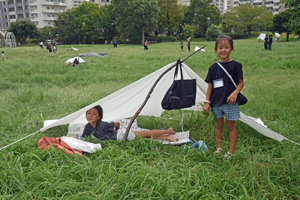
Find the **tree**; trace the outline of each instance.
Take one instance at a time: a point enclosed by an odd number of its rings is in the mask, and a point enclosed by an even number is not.
[[[160,11],[158,15],[158,28],[159,32],[163,32],[161,33],[167,32],[168,37],[169,36],[178,30],[179,23],[180,25],[183,20],[184,16],[183,6],[179,5],[178,4],[178,0],[158,0],[158,5],[160,9]]]
[[[145,33],[147,33],[155,31],[157,27],[158,19],[159,8],[156,0],[113,0],[112,3],[114,6],[114,12],[116,16],[116,22],[117,28],[119,33],[123,38],[140,39],[142,44],[144,43],[144,39]]]
[[[222,20],[221,14],[218,8],[212,4],[212,0],[193,0],[190,5],[189,5],[185,14],[184,21],[184,23],[189,24],[194,24],[195,30],[195,37],[201,37],[205,36],[206,31],[208,28],[208,23],[214,24],[218,25]],[[209,16],[209,20],[208,22],[208,18]]]
[[[283,12],[278,14],[273,17],[273,28],[272,26],[273,31],[277,31],[279,33],[287,32],[287,35],[286,40],[287,42],[289,38],[289,34],[293,31],[292,30],[290,26],[289,21],[292,15],[289,11],[290,10],[287,10]]]
[[[116,26],[115,18],[116,18],[113,12],[114,7],[113,6],[112,4],[108,4],[110,5],[106,5],[103,7],[100,8],[103,10],[104,15],[102,19],[103,19],[102,26],[103,33],[103,37],[108,38],[106,39],[111,40],[113,37],[118,35],[117,29]]]
[[[75,18],[74,20],[76,27],[77,27],[75,31],[78,36],[81,43],[93,43],[99,40],[99,37],[102,35],[103,31],[102,26],[104,14],[103,10],[99,8],[99,5],[95,3],[91,2],[84,2],[72,10],[73,14]]]
[[[7,32],[13,32],[16,38],[17,42],[20,42],[21,44],[25,43],[27,38],[36,38],[37,35],[38,37],[38,30],[35,24],[32,22],[28,20],[21,20],[23,21],[12,22],[10,26],[8,27]]]
[[[54,32],[58,34],[58,38],[60,42],[65,44],[82,43],[97,43],[101,37],[105,37],[108,39],[110,39],[117,34],[116,31],[116,26],[111,24],[114,22],[114,18],[112,14],[112,6],[107,6],[99,8],[98,4],[91,2],[84,2],[75,8],[66,10],[65,12],[59,14],[57,20],[55,20],[55,24],[56,28]]]
[[[49,36],[50,30],[53,35],[54,31],[54,27],[48,26],[44,26],[39,32],[39,37],[41,41],[45,41],[46,39],[50,39],[50,34]]]
[[[298,33],[300,32],[300,0],[283,0],[290,8],[288,12],[292,15],[291,16],[288,23],[289,27],[293,30]]]
[[[207,41],[216,41],[216,40],[219,36],[220,35],[220,31],[219,31],[217,26],[215,25],[211,25],[206,32],[206,36],[205,34]]]
[[[186,38],[193,37],[195,32],[195,29],[193,24],[184,24],[184,37]]]
[[[76,28],[80,28],[75,23],[75,17],[71,9],[69,9],[65,11],[59,14],[58,13],[58,17],[54,22],[56,29],[55,27],[55,31],[58,35],[58,41],[64,44],[75,44],[79,43],[80,40],[78,35],[76,33]]]
[[[228,29],[236,28],[237,30],[246,32],[249,34],[256,28],[262,27],[266,27],[271,26],[272,22],[272,13],[267,10],[267,7],[263,6],[255,6],[251,5],[248,3],[239,6],[231,9],[227,12],[225,14],[224,24]]]

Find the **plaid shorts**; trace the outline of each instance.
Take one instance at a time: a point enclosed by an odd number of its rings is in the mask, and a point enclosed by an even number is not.
[[[228,120],[233,121],[240,119],[240,116],[239,103],[234,103],[236,104],[228,104],[218,105],[214,105],[212,109],[215,114],[215,115],[218,119],[223,117],[225,114],[225,118]]]

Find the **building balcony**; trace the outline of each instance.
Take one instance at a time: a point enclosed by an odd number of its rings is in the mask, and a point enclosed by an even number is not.
[[[266,0],[265,3],[272,3],[273,5],[273,0]]]
[[[14,8],[14,4],[12,3],[10,4],[8,4],[8,8]]]
[[[11,24],[12,22],[16,22],[16,19],[10,19]]]
[[[11,11],[10,13],[9,11],[9,15],[15,15],[17,13],[15,11]]]
[[[278,10],[280,6],[278,5],[275,6],[274,4],[273,9],[277,9]]]
[[[274,15],[280,14],[278,13],[280,12],[276,11],[271,13]]]
[[[43,9],[43,13],[60,13],[61,11],[62,10],[54,9]]]
[[[63,6],[67,7],[68,6],[67,3],[55,2],[42,1],[42,5],[46,5],[57,6]]]
[[[273,8],[273,4],[266,4],[265,6],[268,8]]]
[[[55,17],[44,17],[43,20],[48,21],[53,21],[57,18]]]

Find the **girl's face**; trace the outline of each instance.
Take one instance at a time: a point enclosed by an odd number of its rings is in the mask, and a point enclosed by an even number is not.
[[[234,48],[235,47],[232,47],[229,41],[224,39],[224,40],[219,41],[217,45],[217,48],[214,50],[216,50],[218,55],[220,59],[219,61],[226,61],[230,59],[229,57],[231,52]]]
[[[97,109],[95,108],[91,108],[91,109],[87,111],[86,116],[87,120],[92,126],[98,124],[96,123],[100,120],[101,116],[99,114]]]

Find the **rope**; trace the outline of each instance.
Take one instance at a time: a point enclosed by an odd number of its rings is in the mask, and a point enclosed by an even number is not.
[[[0,149],[1,150],[6,148],[20,141],[33,135],[37,133],[38,132],[40,131],[37,131],[29,135],[14,142],[1,148]]]
[[[300,144],[286,138],[284,139],[287,140],[295,144],[300,145]]]

